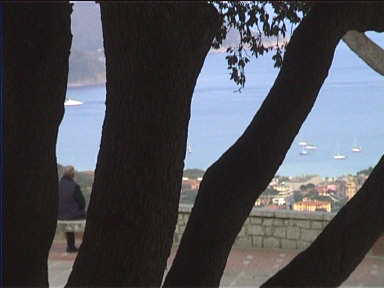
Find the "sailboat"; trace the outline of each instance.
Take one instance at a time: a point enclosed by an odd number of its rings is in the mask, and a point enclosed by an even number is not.
[[[71,98],[66,98],[64,104],[64,106],[77,106],[83,104],[83,102],[77,100],[69,99]]]
[[[347,158],[347,156],[345,155],[343,155],[339,153],[336,154],[332,157],[336,160],[343,160]]]
[[[344,160],[348,157],[347,156],[340,153],[339,150],[340,150],[339,148],[339,144],[338,147],[337,151],[339,151],[332,157],[336,160]]]
[[[362,151],[362,147],[359,145],[357,145],[357,143],[356,139],[354,139],[354,143],[352,148],[352,152],[360,152]]]
[[[362,147],[360,146],[355,146],[353,147],[352,148],[352,152],[361,152],[362,151]]]
[[[316,150],[317,148],[317,146],[312,144],[306,144],[304,147],[305,149],[310,150]]]

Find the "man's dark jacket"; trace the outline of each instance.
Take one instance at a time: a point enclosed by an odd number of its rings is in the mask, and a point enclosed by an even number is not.
[[[85,200],[83,195],[80,189],[80,187],[73,179],[69,177],[63,176],[59,182],[59,200],[58,215],[58,219],[63,220],[70,220],[81,219],[85,218],[86,214],[85,209]]]

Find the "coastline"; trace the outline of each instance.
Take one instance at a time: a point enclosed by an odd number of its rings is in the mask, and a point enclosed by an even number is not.
[[[358,171],[355,173],[346,173],[338,175],[331,175],[325,176],[317,174],[307,173],[309,174],[291,175],[284,175],[277,173],[276,173],[274,177],[278,177],[287,178],[291,180],[308,178],[315,179],[333,179],[342,178],[350,176],[356,176],[361,172],[366,170],[373,169],[373,167],[368,167],[368,168]],[[80,170],[76,171],[78,172],[90,175],[94,175],[95,171],[96,170],[87,169],[83,169],[85,170]],[[197,168],[188,168],[183,170],[184,172],[187,171],[199,170],[203,171],[203,175],[204,174],[206,170]]]
[[[101,81],[99,82],[90,82],[72,83],[68,83],[67,85],[67,89],[85,88],[89,87],[100,86],[105,86],[106,84],[106,82],[105,81]]]

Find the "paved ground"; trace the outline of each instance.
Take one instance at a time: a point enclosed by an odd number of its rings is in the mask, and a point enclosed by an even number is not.
[[[233,249],[229,258],[221,285],[227,287],[257,287],[290,261],[296,255],[297,251],[289,250],[255,249]],[[372,256],[367,256],[364,260],[351,275],[347,281],[343,284],[343,287],[384,287],[384,257]],[[50,254],[49,263],[49,279],[51,287],[63,287],[71,270],[76,254],[69,254],[65,252],[65,245],[63,241],[55,241]],[[175,252],[173,249],[169,265],[171,264]]]

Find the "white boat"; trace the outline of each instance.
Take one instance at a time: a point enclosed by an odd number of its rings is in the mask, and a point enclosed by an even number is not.
[[[303,149],[302,152],[301,150],[299,154],[303,156],[306,155],[308,155],[308,151],[307,151]]]
[[[347,156],[342,154],[338,151],[340,151],[340,145],[341,144],[337,143],[337,147],[336,152],[333,157],[336,160],[344,160],[348,157]]]
[[[352,149],[352,152],[360,152],[362,151],[362,147],[361,146],[357,144],[356,138],[355,137],[354,142]]]
[[[77,100],[69,99],[71,98],[66,98],[64,104],[66,106],[77,106],[83,104],[83,102]]]
[[[360,146],[355,146],[353,147],[352,148],[352,152],[361,152],[362,151],[362,147]]]
[[[316,150],[317,148],[317,146],[316,145],[308,144],[304,146],[305,149],[310,150]]]
[[[341,154],[337,154],[332,157],[336,160],[343,160],[347,158],[347,156]]]
[[[308,143],[304,141],[301,141],[297,144],[300,146],[304,146],[308,145]]]

